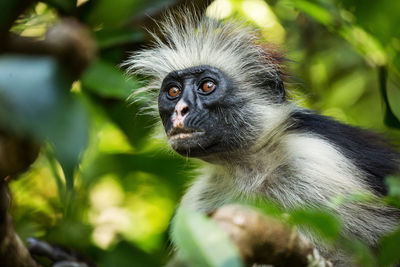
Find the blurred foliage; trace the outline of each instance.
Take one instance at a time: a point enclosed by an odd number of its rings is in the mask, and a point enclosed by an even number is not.
[[[147,41],[147,34],[134,23],[144,16],[144,10],[161,10],[174,1],[106,0],[48,0],[34,4],[16,20],[11,30],[16,34],[43,39],[47,29],[66,15],[76,17],[89,27],[99,49],[98,58],[71,87],[61,64],[50,57],[0,54],[0,125],[21,135],[27,135],[48,143],[31,169],[11,184],[14,199],[12,211],[17,230],[23,240],[31,236],[79,250],[101,266],[159,266],[169,260],[168,225],[185,187],[193,175],[191,171],[199,163],[179,157],[170,152],[164,141],[154,136],[153,131],[156,120],[148,115],[140,115],[140,103],[130,103],[126,98],[142,84],[140,77],[127,77],[118,66],[128,55],[127,51],[135,50]],[[400,133],[386,126],[398,128],[400,124],[400,1],[344,0],[216,0],[207,11],[207,15],[224,19],[239,17],[260,29],[265,40],[280,45],[289,57],[287,87],[296,102],[347,123],[386,132],[395,143],[400,144]],[[378,261],[383,267],[398,262],[400,253],[399,231],[382,239],[380,252],[377,258],[359,241],[339,239],[340,222],[327,212],[303,209],[293,212],[289,220],[279,207],[265,203],[261,208],[294,224],[312,229],[333,242],[341,242],[363,266],[372,266]],[[202,216],[183,213],[177,218],[180,226],[177,234],[187,256],[210,266],[222,266],[225,258],[231,256],[235,267],[237,254],[223,235],[217,234],[212,244],[197,231],[216,232],[214,225]],[[392,177],[387,181],[391,188],[387,203],[400,207],[399,178]],[[14,0],[2,0],[0,10],[13,10]],[[8,18],[0,15],[0,24],[6,23]],[[214,247],[219,241],[226,249]],[[204,251],[203,258],[197,254],[198,250]]]
[[[227,233],[224,232],[219,229],[216,223],[202,214],[180,208],[177,212],[174,227],[176,245],[181,248],[182,257],[195,266],[214,267],[212,266],[231,267],[239,267],[243,266],[240,259],[238,250],[230,241]]]

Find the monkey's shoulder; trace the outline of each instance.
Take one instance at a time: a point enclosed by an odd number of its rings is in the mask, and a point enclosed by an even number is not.
[[[320,115],[308,110],[300,110],[295,112],[291,115],[292,123],[289,130],[314,134],[323,139],[329,142],[348,159],[352,161],[355,165],[365,173],[367,182],[380,194],[387,194],[384,182],[385,177],[389,175],[398,173],[400,170],[400,155],[389,141],[381,135],[374,132],[345,124],[326,116]]]

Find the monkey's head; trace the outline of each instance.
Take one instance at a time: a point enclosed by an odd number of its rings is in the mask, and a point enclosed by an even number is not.
[[[141,91],[157,93],[157,107],[169,143],[174,150],[183,155],[193,157],[206,158],[240,151],[253,145],[267,130],[272,130],[280,123],[283,116],[281,108],[285,102],[285,95],[280,64],[281,58],[271,49],[266,48],[259,42],[257,32],[236,22],[224,23],[191,14],[178,20],[172,15],[164,22],[161,31],[164,35],[160,38],[154,35],[155,41],[151,48],[134,53],[127,63],[131,66],[127,70],[153,78],[151,83]]]

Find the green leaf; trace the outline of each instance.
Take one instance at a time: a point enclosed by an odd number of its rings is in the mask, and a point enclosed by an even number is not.
[[[348,11],[339,7],[332,1],[318,1],[319,5],[310,1],[302,1],[293,1],[294,6],[303,12],[307,14],[326,27],[330,30],[341,36],[352,45],[354,49],[361,54],[368,63],[375,66],[383,66],[387,64],[388,58],[382,42],[363,28],[353,23],[348,23],[353,20],[349,18]]]
[[[139,88],[141,83],[133,77],[129,78],[125,75],[123,71],[119,69],[115,66],[106,62],[107,61],[98,60],[91,65],[84,73],[81,79],[83,87],[89,90],[98,95],[106,98],[110,98],[121,99],[126,100],[135,88]]]
[[[98,103],[101,103],[111,120],[116,123],[125,134],[131,144],[136,148],[142,148],[146,145],[146,141],[149,137],[149,135],[153,129],[154,124],[156,120],[154,117],[146,114],[139,114],[141,106],[137,103],[129,103],[125,101],[109,101],[108,99],[105,101],[98,101]]]
[[[356,71],[349,74],[341,79],[339,79],[332,84],[332,88],[328,97],[327,98],[326,105],[330,107],[334,107],[347,108],[352,106],[361,98],[365,91],[366,87],[365,73],[360,71]]]
[[[388,192],[387,196],[385,196],[384,200],[385,200],[387,204],[398,208],[400,209],[400,177],[392,176],[388,176],[385,180],[385,182],[388,188]]]
[[[106,28],[117,28],[119,27],[130,18],[139,11],[139,8],[142,3],[136,0],[116,0],[112,1],[104,0],[99,0],[93,3],[93,8],[89,14],[88,21],[91,25],[96,26],[101,25]]]
[[[182,208],[178,210],[173,227],[174,236],[177,246],[182,254],[183,257],[194,266],[206,266],[213,267],[220,266],[231,267],[242,266],[242,264],[237,249],[230,240],[227,234],[220,229],[216,224],[204,215],[197,213],[188,211]]]
[[[166,9],[170,5],[176,1],[172,0],[157,0],[149,1],[127,0],[116,0],[112,1],[106,0],[99,0],[92,3],[93,7],[90,11],[88,15],[87,20],[90,24],[96,27],[100,25],[103,29],[110,28],[116,28],[120,27],[137,16],[144,16],[148,15],[161,13],[161,11]]]
[[[387,184],[388,188],[388,195],[391,196],[400,196],[400,178],[395,176],[390,176],[385,179],[385,183]]]
[[[379,82],[381,95],[383,99],[384,103],[385,113],[385,117],[384,121],[387,126],[395,128],[400,128],[400,121],[394,114],[391,108],[388,97],[387,88],[387,76],[388,76],[386,67],[380,67],[379,70]]]
[[[47,141],[53,145],[55,154],[63,167],[67,181],[67,186],[71,188],[73,184],[72,177],[73,171],[79,162],[79,156],[86,146],[88,137],[88,115],[85,108],[78,98],[69,93],[70,83],[67,77],[62,74],[65,73],[54,58],[46,56],[28,56],[4,55],[0,58],[0,126],[14,131],[18,134],[32,137],[40,142]]]
[[[374,267],[378,266],[374,254],[370,248],[365,244],[356,238],[343,238],[339,240],[338,244],[346,250],[348,254],[352,257],[356,264],[354,265],[357,266],[370,267]]]
[[[334,20],[333,16],[327,10],[320,6],[314,3],[308,1],[304,1],[300,0],[302,1],[293,1],[293,3],[297,9],[307,14],[322,24],[328,26],[332,24],[333,24]]]
[[[382,44],[389,45],[392,38],[399,35],[400,15],[399,17],[400,1],[384,0],[376,1],[354,0],[340,0],[335,2],[336,4],[349,10],[354,17],[358,24],[378,38]]]
[[[383,266],[393,266],[399,263],[400,263],[400,229],[397,229],[396,231],[389,235],[382,238],[379,244],[379,249],[380,247],[378,259],[380,264]]]
[[[387,103],[391,110],[394,116],[400,121],[400,74],[397,70],[393,68],[389,68],[388,74],[387,85],[387,99],[388,103]]]
[[[115,46],[127,44],[132,43],[136,43],[144,41],[145,35],[141,32],[130,29],[125,29],[121,28],[123,29],[103,30],[95,32],[95,37],[96,37],[99,48],[104,49],[109,48]]]
[[[316,232],[320,236],[332,241],[338,238],[341,230],[341,223],[337,218],[330,214],[326,211],[317,210],[313,209],[299,209],[292,212],[290,218],[291,222],[299,226],[304,227],[308,229]]]
[[[338,33],[353,46],[356,50],[358,52],[362,55],[367,62],[374,66],[384,66],[387,62],[387,56],[382,44],[374,36],[370,34],[362,28],[356,25],[342,25]]]

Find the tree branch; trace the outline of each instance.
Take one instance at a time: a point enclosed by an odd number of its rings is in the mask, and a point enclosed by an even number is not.
[[[45,40],[36,40],[35,38],[27,37],[23,37],[10,33],[9,37],[2,49],[1,53],[14,53],[40,55],[51,55],[59,59],[72,75],[74,79],[78,79],[80,75],[92,61],[95,58],[97,51],[96,43],[91,36],[90,31],[82,24],[73,18],[64,18],[60,23],[48,29]]]
[[[310,241],[305,238],[299,233],[295,227],[290,227],[285,223],[273,217],[268,216],[250,207],[241,205],[227,205],[219,208],[214,212],[210,216],[229,236],[238,249],[245,266],[267,266],[284,267],[288,266],[295,267],[333,267],[332,263],[320,255],[317,249],[313,247]],[[192,266],[190,262],[176,254],[165,267],[188,267]]]
[[[211,216],[229,235],[230,237],[238,247],[244,262],[246,266],[253,266],[253,264],[267,264],[275,266],[297,266],[301,267],[310,266],[331,266],[331,263],[320,256],[318,252],[309,241],[299,234],[296,228],[290,227],[280,220],[268,216],[246,206],[238,205],[226,205],[216,210]]]
[[[8,267],[35,267],[39,265],[34,261],[29,252],[15,232],[11,216],[7,212],[8,208],[10,204],[10,199],[8,187],[7,182],[1,179],[0,184],[0,261],[3,266]]]

